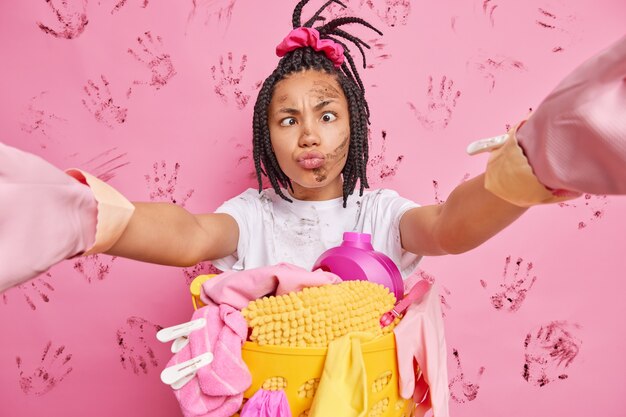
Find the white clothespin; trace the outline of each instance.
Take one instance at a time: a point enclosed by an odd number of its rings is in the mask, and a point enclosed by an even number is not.
[[[198,370],[199,369],[211,363],[214,357],[210,351],[189,360],[176,365],[171,366],[163,370],[160,376],[162,381],[166,384],[171,386],[171,388],[176,390],[181,388],[194,377]]]
[[[206,318],[201,318],[159,330],[156,336],[159,341],[164,342],[174,340],[170,350],[174,353],[179,352],[189,342],[188,337],[189,334],[194,331],[203,328],[206,324]]]
[[[483,139],[470,143],[466,149],[466,152],[470,155],[475,155],[480,153],[494,150],[503,145],[508,138],[508,134],[501,135],[489,138]]]

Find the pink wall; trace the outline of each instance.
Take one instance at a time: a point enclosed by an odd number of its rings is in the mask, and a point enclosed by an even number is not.
[[[102,176],[133,200],[176,201],[192,211],[212,211],[220,202],[254,184],[250,148],[252,106],[259,83],[278,62],[272,50],[288,31],[293,1],[202,0],[179,2],[127,0],[39,2],[0,2],[0,93],[0,140],[41,155],[60,167],[78,166]],[[623,303],[626,236],[625,198],[595,196],[558,206],[534,208],[510,228],[472,253],[424,260],[420,267],[440,284],[448,343],[453,416],[624,416],[625,335]],[[371,68],[363,72],[372,114],[372,185],[393,188],[424,205],[441,202],[455,185],[484,168],[486,156],[469,158],[463,151],[469,141],[498,134],[525,115],[578,62],[623,35],[626,10],[623,0],[582,1],[534,0],[525,1],[477,0],[430,2],[383,0],[350,0],[348,5],[386,32],[382,40],[363,33],[375,46],[369,56]],[[177,403],[158,375],[171,354],[154,337],[156,328],[186,321],[192,309],[186,293],[189,277],[209,268],[205,265],[186,269],[156,266],[101,255],[62,263],[34,281],[0,295],[0,416],[179,416]]]

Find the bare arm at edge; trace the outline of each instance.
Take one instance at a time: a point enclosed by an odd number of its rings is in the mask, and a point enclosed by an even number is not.
[[[406,212],[401,219],[400,226],[402,245],[405,250],[421,255],[432,255],[459,254],[470,250],[480,245],[498,233],[522,215],[528,209],[516,206],[503,200],[484,188],[484,173],[457,186],[443,204],[425,206],[412,209]]]
[[[217,213],[195,215],[181,207],[170,203],[134,203],[135,210],[128,225],[120,238],[113,247],[106,252],[110,255],[123,257],[156,264],[185,267],[194,265],[205,260],[217,259],[233,253],[237,247],[239,232],[237,223],[230,215]]]

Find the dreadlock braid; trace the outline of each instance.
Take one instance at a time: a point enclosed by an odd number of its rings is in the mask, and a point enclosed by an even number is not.
[[[342,63],[340,68],[336,68],[333,63],[323,52],[319,52],[310,47],[302,47],[286,53],[281,59],[273,72],[263,83],[255,103],[253,119],[253,155],[259,189],[259,193],[262,189],[262,175],[266,176],[275,192],[286,201],[293,202],[281,189],[293,189],[291,181],[281,169],[272,148],[268,123],[268,111],[276,83],[293,73],[308,70],[315,70],[335,76],[347,99],[350,118],[350,141],[345,165],[342,170],[343,180],[343,206],[346,207],[348,197],[354,192],[357,182],[360,182],[360,196],[368,185],[366,171],[368,156],[368,141],[369,107],[365,98],[365,88],[346,43],[338,38],[348,41],[355,45],[361,54],[364,69],[366,65],[364,48],[371,48],[368,44],[359,38],[348,33],[339,27],[349,24],[360,24],[382,35],[380,31],[366,21],[356,17],[341,17],[329,21],[315,28],[323,39],[329,39],[343,47],[346,61]],[[327,20],[320,15],[328,6],[334,3],[346,8],[345,4],[338,0],[328,0],[303,24],[301,18],[302,10],[309,0],[300,0],[295,7],[292,16],[293,28],[304,27],[312,28],[315,23]]]

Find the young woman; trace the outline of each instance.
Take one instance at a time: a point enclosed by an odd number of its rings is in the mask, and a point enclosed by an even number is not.
[[[505,155],[493,159],[491,179],[480,175],[458,186],[442,205],[420,206],[390,190],[367,190],[368,130],[369,111],[363,85],[347,45],[349,41],[361,52],[365,65],[364,42],[343,29],[348,24],[358,24],[379,31],[360,18],[342,17],[326,22],[320,15],[329,4],[341,2],[330,0],[309,19],[302,22],[300,13],[309,0],[300,0],[293,13],[293,29],[277,47],[277,54],[282,57],[276,68],[263,84],[256,101],[253,122],[253,152],[260,190],[249,190],[226,202],[212,214],[192,214],[177,205],[160,203],[131,203],[110,187],[87,174],[76,170],[68,171],[69,176],[34,156],[0,144],[0,178],[21,187],[4,188],[6,202],[0,209],[0,219],[4,228],[0,244],[0,291],[36,275],[66,257],[99,252],[160,264],[188,266],[210,259],[219,269],[245,269],[285,262],[309,268],[323,251],[340,243],[343,231],[370,232],[374,247],[394,259],[405,275],[413,269],[421,256],[460,253],[474,248],[499,232],[516,219],[533,203],[554,201],[552,192],[536,180],[515,139],[515,132],[498,140],[479,144],[478,149],[501,147],[507,152],[518,152],[526,166],[517,170],[519,159],[511,165],[516,169],[501,168],[512,160]],[[510,191],[527,190],[523,178],[531,177],[540,197],[522,201],[505,196]],[[623,65],[625,42],[621,41],[617,62]],[[266,176],[273,187],[262,190],[262,176]],[[623,164],[616,164],[614,176],[619,179]],[[526,132],[541,125],[530,120]],[[35,234],[41,238],[35,241],[27,237]],[[353,195],[358,183],[360,193]],[[565,193],[566,199],[577,193]],[[501,181],[513,176],[515,181]]]

